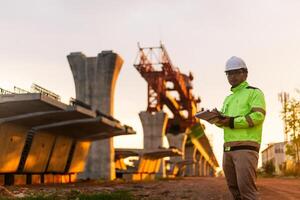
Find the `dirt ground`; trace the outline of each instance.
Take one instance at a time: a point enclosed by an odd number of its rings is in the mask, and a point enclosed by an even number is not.
[[[231,198],[225,182],[225,178],[193,177],[189,177],[173,180],[163,180],[152,182],[128,182],[126,183],[118,181],[114,182],[104,182],[100,183],[90,182],[72,184],[56,185],[14,186],[6,187],[7,191],[2,188],[0,195],[5,196],[9,196],[22,197],[30,195],[50,195],[65,196],[70,193],[77,194],[83,193],[87,194],[103,192],[112,192],[118,190],[124,190],[128,191],[136,197],[136,199],[147,200],[196,200],[230,200]],[[260,194],[262,200],[289,200],[300,199],[300,179],[289,178],[259,178],[257,183]]]

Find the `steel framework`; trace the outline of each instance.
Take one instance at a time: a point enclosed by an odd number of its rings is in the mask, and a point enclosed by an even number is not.
[[[163,44],[158,47],[141,47],[138,45],[139,49],[137,57],[134,65],[143,78],[148,82],[148,104],[147,111],[151,113],[161,111],[165,105],[170,110],[174,117],[169,120],[167,129],[169,133],[180,133],[185,132],[186,128],[190,127],[199,121],[194,116],[197,110],[197,106],[200,102],[200,98],[195,98],[192,92],[193,87],[192,84],[193,77],[192,72],[188,75],[181,73],[179,69],[173,65],[169,56]]]

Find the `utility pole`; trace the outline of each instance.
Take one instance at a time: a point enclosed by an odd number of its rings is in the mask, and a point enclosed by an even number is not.
[[[286,144],[289,140],[288,132],[287,121],[287,105],[289,98],[289,94],[286,92],[280,92],[278,95],[279,101],[281,102],[283,110],[283,114],[284,126],[284,141]]]

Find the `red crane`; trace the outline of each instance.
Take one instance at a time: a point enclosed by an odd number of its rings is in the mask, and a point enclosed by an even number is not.
[[[168,121],[167,132],[176,134],[185,132],[185,129],[192,126],[199,121],[194,116],[197,110],[197,106],[200,102],[200,98],[195,98],[192,92],[193,87],[192,84],[193,76],[190,72],[188,76],[180,72],[180,70],[173,65],[163,44],[158,47],[139,47],[138,54],[134,65],[148,84],[148,104],[147,111],[151,113],[161,111],[165,105],[173,115]]]

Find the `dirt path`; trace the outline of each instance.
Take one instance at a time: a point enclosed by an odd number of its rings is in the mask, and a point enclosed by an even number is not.
[[[49,195],[53,194],[57,196],[66,196],[66,194],[88,193],[111,192],[117,190],[127,190],[137,198],[135,199],[148,200],[162,200],[160,199],[169,200],[230,200],[231,198],[225,182],[225,178],[192,177],[190,178],[186,178],[171,180],[163,180],[152,182],[131,182],[127,183],[121,182],[92,183],[93,182],[62,185],[55,185],[17,186],[9,186],[7,188],[11,193],[20,197],[35,194]],[[263,178],[265,179],[258,179],[257,183],[260,194],[262,200],[293,200],[300,199],[300,179],[269,178],[269,179]]]
[[[212,178],[199,177],[195,178],[185,178],[181,180],[163,181],[156,183],[150,183],[139,190],[133,193],[138,196],[142,199],[156,199],[173,200],[177,199],[202,200],[230,200],[231,196],[227,188],[226,183],[224,178]],[[300,179],[269,178],[269,179],[264,178],[257,180],[257,184],[261,199],[264,200],[296,200],[300,199]]]
[[[300,199],[300,179],[286,179],[280,178],[282,179],[274,178],[271,178],[267,179],[258,179],[257,185],[259,190],[261,194],[262,200],[272,200],[276,199],[285,200],[296,200]]]

